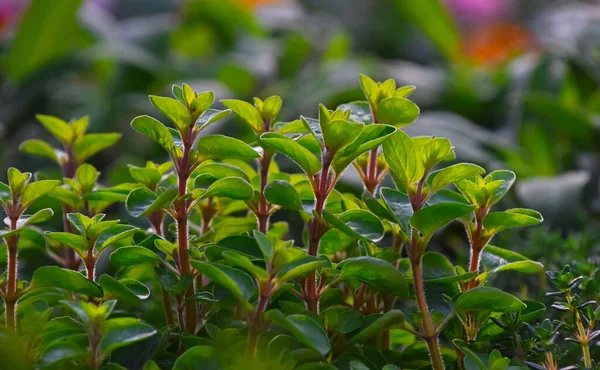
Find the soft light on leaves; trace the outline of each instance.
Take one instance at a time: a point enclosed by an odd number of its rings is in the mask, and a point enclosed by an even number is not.
[[[428,181],[430,185],[430,195],[437,192],[443,188],[460,180],[481,175],[486,171],[479,166],[468,163],[459,163],[434,172],[429,176]]]
[[[487,182],[502,180],[503,184],[496,189],[490,198],[489,202],[489,206],[490,206],[496,203],[509,191],[513,184],[516,178],[514,172],[506,170],[500,170],[491,172],[486,178]]]
[[[435,232],[450,222],[456,219],[464,216],[470,213],[474,210],[474,206],[457,203],[438,203],[424,208],[414,213],[410,220],[410,224],[416,229],[421,232],[426,240],[430,238]]]
[[[60,185],[60,181],[56,180],[42,180],[32,183],[28,184],[23,191],[21,198],[21,205],[23,209],[29,207],[33,202],[47,193],[59,185]]]
[[[97,284],[75,271],[64,269],[54,266],[44,266],[36,269],[33,275],[31,284],[32,288],[58,287],[73,292],[99,298],[103,296],[102,290]]]
[[[99,349],[103,354],[108,354],[117,349],[145,339],[155,334],[156,330],[147,324],[146,324],[135,318],[122,317],[124,318],[118,318],[110,319],[103,323],[103,328],[106,332],[99,344]]]
[[[177,195],[177,188],[173,187],[164,191],[158,196],[150,190],[145,188],[139,188],[132,191],[127,198],[125,203],[127,211],[133,216],[136,217],[145,216],[163,209],[169,206],[176,197]]]
[[[84,237],[70,233],[66,232],[49,232],[46,234],[48,238],[52,239],[75,250],[80,254],[85,254],[89,247],[88,242]]]
[[[489,245],[482,251],[481,262],[487,273],[495,273],[503,271],[515,271],[530,274],[534,274],[542,272],[544,268],[543,264],[531,260],[516,252]]]
[[[543,220],[542,215],[538,212],[533,210],[520,208],[515,208],[500,212],[490,212],[483,220],[483,225],[486,231],[491,234],[494,234],[509,228],[531,226],[541,224]]]
[[[304,345],[318,352],[324,356],[330,351],[331,347],[327,334],[319,323],[307,316],[297,314],[295,315],[285,316],[280,310],[271,310],[264,314],[266,319],[285,329]]]
[[[325,147],[332,152],[335,153],[343,149],[349,145],[358,137],[364,126],[363,124],[349,122],[341,120],[334,120],[321,127]]]
[[[21,227],[34,224],[42,223],[47,221],[53,216],[53,212],[51,208],[46,208],[39,211],[32,215],[24,215],[20,217],[17,223],[17,227]]]
[[[157,120],[146,115],[135,117],[130,126],[136,131],[149,138],[157,143],[170,153],[174,151],[175,146],[173,137],[167,127]]]
[[[445,256],[438,253],[428,252],[422,256],[422,275],[425,282],[443,284],[451,283],[457,281],[465,281],[475,276],[476,272],[470,272],[462,274],[457,274],[453,265]]]
[[[211,159],[221,159],[230,158],[246,160],[257,158],[260,156],[258,152],[242,141],[237,139],[222,135],[208,135],[210,136],[201,137],[197,142],[197,149],[199,153],[199,161],[202,162]]]
[[[394,221],[399,225],[402,231],[408,235],[410,235],[411,230],[410,225],[410,219],[413,214],[413,208],[407,195],[399,191],[388,188],[382,188],[380,192],[382,198],[394,217]]]
[[[377,107],[379,96],[379,88],[376,82],[364,74],[360,74],[359,78],[361,87],[367,99],[372,107]]]
[[[263,132],[263,121],[260,113],[256,107],[251,104],[244,101],[232,99],[221,100],[222,104],[233,111],[237,115],[257,133]]]
[[[168,118],[172,121],[175,126],[181,131],[185,130],[193,123],[191,114],[187,108],[180,102],[175,99],[167,97],[154,96],[150,96],[150,100],[155,107]]]
[[[47,142],[41,140],[33,139],[24,141],[19,147],[19,150],[25,153],[32,155],[44,157],[49,159],[59,164],[59,158],[55,149],[50,146]]]
[[[261,109],[263,118],[268,121],[272,121],[278,115],[282,105],[282,99],[278,96],[271,96],[264,101]]]
[[[137,280],[131,279],[125,279],[117,280],[109,275],[103,273],[98,280],[99,285],[102,287],[105,296],[113,296],[118,299],[126,299],[135,300],[139,299],[143,300],[148,298],[150,296],[150,292],[148,288]]]
[[[522,301],[510,294],[496,288],[488,287],[477,287],[461,294],[456,301],[456,305],[455,309],[458,311],[477,311],[510,312],[515,312],[527,307]]]
[[[408,135],[400,130],[398,130],[393,134],[382,144],[384,155],[390,167],[390,170],[395,177],[401,181],[404,188],[409,189],[411,185],[420,180],[423,175],[424,167],[421,159],[419,158],[416,146]]]
[[[198,131],[201,131],[213,123],[223,119],[228,116],[231,112],[231,110],[224,110],[208,109],[202,113],[196,120],[196,124],[198,128]]]
[[[281,206],[283,208],[295,210],[303,210],[302,201],[298,192],[292,184],[284,180],[274,180],[265,187],[264,193],[265,197],[269,203]]]
[[[36,118],[54,137],[64,144],[69,144],[73,141],[73,136],[71,128],[68,123],[61,119],[53,116],[44,115],[38,114]]]
[[[121,138],[121,134],[115,133],[97,133],[85,135],[76,140],[74,144],[74,150],[75,158],[80,164],[97,153],[114,145]]]
[[[289,264],[279,271],[277,275],[277,282],[281,284],[286,282],[294,278],[301,277],[305,277],[309,274],[319,269],[325,265],[325,261],[316,257],[310,256],[305,257],[297,260]]]
[[[85,194],[93,190],[94,186],[95,186],[100,174],[92,165],[86,164],[82,164],[84,165],[79,166],[76,172],[76,178],[81,188],[81,192]]]
[[[321,162],[314,154],[294,140],[277,133],[265,133],[260,136],[260,140],[266,147],[277,150],[288,157],[295,162],[309,175],[313,175],[321,169]]]
[[[212,197],[225,197],[238,200],[248,200],[252,198],[254,193],[253,187],[245,180],[239,177],[226,177],[228,178],[223,178],[216,181],[207,188],[201,195],[199,199],[202,199]]]
[[[395,127],[403,127],[415,121],[420,113],[419,107],[410,100],[396,97],[390,97],[392,98],[383,99],[378,106],[376,115],[378,122],[391,125]]]
[[[402,297],[408,297],[408,284],[402,273],[391,264],[381,259],[373,257],[357,257],[346,260],[343,264],[340,280],[351,279],[355,279],[367,284],[373,288],[380,291]]]

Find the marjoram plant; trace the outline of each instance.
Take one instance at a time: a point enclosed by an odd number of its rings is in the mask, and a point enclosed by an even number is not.
[[[41,123],[64,146],[59,150],[40,140],[27,140],[20,150],[55,161],[63,171],[59,177],[39,172],[34,176],[10,167],[7,185],[0,182],[0,200],[5,211],[7,228],[1,232],[7,255],[7,269],[0,279],[6,327],[0,330],[0,347],[27,354],[18,361],[26,368],[53,369],[363,369],[513,369],[531,364],[553,370],[557,361],[535,360],[534,346],[526,347],[515,333],[525,324],[533,328],[544,304],[520,299],[491,285],[491,278],[504,271],[540,274],[544,266],[514,252],[489,245],[495,235],[506,229],[540,224],[543,216],[530,209],[494,209],[516,180],[512,171],[486,172],[475,164],[455,162],[454,146],[446,138],[409,136],[401,129],[418,118],[419,108],[408,99],[415,86],[396,87],[394,79],[379,83],[362,74],[359,81],[366,100],[343,104],[333,111],[320,104],[317,118],[301,117],[288,123],[278,120],[283,101],[277,96],[247,102],[230,98],[219,103],[226,109],[216,109],[214,92],[197,92],[188,85],[173,86],[172,97],[150,96],[150,101],[170,125],[144,114],[133,119],[130,127],[163,148],[165,163],[147,162],[145,166],[129,165],[129,178],[116,186],[102,186],[99,172],[85,160],[116,143],[120,134],[86,134],[88,118],[67,122],[55,117],[37,116]],[[573,283],[556,281],[567,302],[559,306],[574,313],[573,332],[587,357],[597,314],[571,294]],[[471,257],[468,266],[456,266],[444,255],[428,250],[444,227],[452,221],[462,225],[467,235],[462,244]],[[249,143],[223,135],[205,135],[204,129],[229,116],[246,124],[254,134]],[[48,255],[55,264],[18,271],[19,250],[34,247]],[[271,222],[271,216],[281,210],[305,224],[301,241],[286,239],[290,227],[286,221]],[[336,186],[345,172],[356,171],[365,187],[361,195],[339,191]],[[62,209],[62,227],[45,233],[36,225],[52,220],[53,210],[34,206],[39,198]],[[124,222],[105,216],[119,209],[114,203],[122,203],[129,216]],[[300,172],[283,172],[278,166],[299,167]],[[592,368],[587,358],[582,367]],[[20,280],[32,273],[30,281]]]

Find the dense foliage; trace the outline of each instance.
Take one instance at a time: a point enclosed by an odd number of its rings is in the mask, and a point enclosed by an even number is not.
[[[134,181],[107,188],[98,183],[101,174],[85,160],[116,143],[120,135],[87,133],[87,117],[67,122],[55,117],[38,116],[39,122],[63,145],[60,150],[41,140],[27,140],[20,150],[55,161],[62,171],[62,181],[9,168],[8,184],[0,183],[0,200],[7,215],[2,233],[7,253],[7,270],[0,280],[6,326],[0,333],[0,346],[20,354],[8,368],[88,369],[211,369],[240,368],[275,369],[502,369],[528,366],[547,370],[569,365],[597,369],[590,349],[599,334],[600,307],[589,297],[599,294],[594,275],[579,276],[569,268],[547,274],[555,290],[553,308],[565,314],[544,320],[545,304],[522,299],[492,285],[492,278],[503,272],[540,275],[545,267],[511,250],[489,245],[503,230],[541,224],[543,216],[535,210],[520,208],[502,209],[499,204],[515,181],[515,174],[507,170],[489,171],[471,163],[455,163],[454,147],[448,139],[429,136],[409,136],[402,129],[416,120],[420,110],[409,98],[414,86],[397,86],[393,79],[379,83],[362,74],[359,79],[366,100],[343,104],[333,111],[320,104],[318,118],[305,117],[286,123],[277,120],[283,101],[277,96],[252,101],[222,100],[225,110],[213,109],[214,93],[198,93],[187,85],[173,87],[173,97],[149,96],[153,106],[172,123],[170,128],[146,114],[132,119],[131,128],[159,145],[168,154],[169,161],[128,167]],[[467,236],[462,247],[471,251],[468,265],[455,265],[445,255],[427,250],[436,233],[450,223],[461,225]],[[255,135],[250,144],[224,135],[207,135],[202,131],[232,113],[238,116]],[[54,265],[36,267],[29,282],[19,279],[18,253],[43,244]],[[52,219],[55,211],[33,204],[51,198],[61,203],[64,230],[43,232],[37,225]],[[335,188],[347,167],[354,167],[365,187],[361,196]],[[564,339],[574,341],[582,363],[562,364],[560,345]],[[288,222],[271,220],[281,210],[291,222],[303,222],[302,240],[288,240]],[[132,222],[107,219],[104,211],[123,202]],[[302,172],[280,172],[278,164],[290,159]]]

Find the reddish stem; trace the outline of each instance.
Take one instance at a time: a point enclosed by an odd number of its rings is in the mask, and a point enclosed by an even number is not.
[[[246,351],[246,356],[250,358],[255,356],[258,337],[260,333],[262,324],[262,317],[269,303],[271,294],[272,285],[272,281],[270,278],[262,288],[261,286],[261,290],[258,303],[254,313],[251,325],[249,329],[249,334]]]

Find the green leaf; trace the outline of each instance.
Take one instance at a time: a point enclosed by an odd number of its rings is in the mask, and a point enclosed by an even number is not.
[[[0,183],[0,201],[4,202],[13,200],[12,199],[11,190],[9,186],[1,182]]]
[[[44,0],[33,0],[25,8],[15,35],[12,39],[11,43],[4,53],[4,64],[7,75],[17,81],[22,82],[50,64],[58,62],[69,55],[73,55],[77,48],[81,46],[85,35],[78,20],[77,14],[82,0],[67,0],[52,4]],[[46,30],[42,33],[35,30]]]
[[[327,334],[324,330],[321,325],[308,316],[300,315],[291,315],[286,317],[280,310],[271,310],[265,313],[266,319],[285,329],[300,342],[306,346],[318,352],[324,356],[330,352],[331,346]]]
[[[305,131],[311,133],[322,150],[325,145],[320,123],[319,120],[308,118],[301,116],[301,121],[305,128]],[[287,130],[281,130],[280,134],[286,133],[291,130]],[[305,132],[301,130],[297,130],[300,132]],[[294,131],[289,133],[295,133]],[[319,107],[321,108],[321,104]],[[288,125],[288,127],[292,125]]]
[[[168,118],[172,121],[175,126],[181,131],[185,130],[193,123],[191,114],[186,106],[177,100],[172,98],[150,95],[150,100],[155,107]]]
[[[14,167],[10,167],[7,172],[8,182],[9,187],[11,192],[11,196],[10,199],[12,199],[12,196],[18,197],[23,191],[31,178],[31,173],[27,172],[23,173]]]
[[[321,169],[321,162],[314,154],[294,140],[280,134],[274,133],[265,133],[260,136],[260,140],[265,147],[278,151],[285,155],[298,164],[310,177]]]
[[[487,214],[483,220],[483,225],[487,233],[494,234],[506,229],[516,227],[523,227],[527,226],[538,225],[542,223],[543,219],[542,215],[538,212],[533,210],[520,208],[515,208],[500,212],[494,212]]]
[[[263,121],[260,113],[256,107],[251,104],[241,100],[230,99],[221,100],[222,104],[233,111],[237,115],[254,131],[258,133],[263,132]]]
[[[332,163],[332,167],[337,173],[341,173],[347,166],[361,154],[376,148],[386,140],[396,131],[392,126],[381,124],[377,124],[373,125],[368,125],[363,128],[356,140],[349,145],[344,149],[336,154]]]
[[[368,102],[364,101],[355,101],[338,106],[339,110],[346,111],[350,110],[351,114],[350,115],[350,119],[357,122],[362,123],[369,124],[373,122],[370,107]]]
[[[211,159],[223,159],[227,158],[247,160],[254,159],[260,157],[259,153],[243,141],[222,135],[211,135],[200,138],[197,142],[197,149],[199,153],[199,157],[198,161],[202,162]]]
[[[135,117],[131,123],[131,127],[138,132],[154,141],[160,145],[170,153],[174,151],[175,146],[173,137],[167,127],[157,120],[146,115]]]
[[[87,164],[83,164],[79,166],[76,172],[76,178],[81,187],[81,192],[85,194],[93,190],[100,175],[100,173],[91,165]]]
[[[543,264],[533,261],[522,255],[512,251],[489,245],[484,248],[482,255],[481,261],[487,273],[495,273],[503,271],[516,271],[529,274],[536,274],[542,272],[544,268]]]
[[[36,117],[39,122],[57,139],[64,144],[70,144],[74,140],[72,130],[68,123],[61,119],[53,116],[43,115],[38,114]]]
[[[396,216],[392,213],[390,209],[384,205],[383,199],[377,199],[371,194],[367,191],[364,191],[362,195],[362,199],[365,204],[370,211],[382,220],[386,220],[394,222],[397,222]]]
[[[510,294],[498,289],[490,287],[476,287],[461,294],[456,301],[456,305],[455,309],[458,311],[475,311],[480,310],[506,313],[507,312],[515,312],[520,310],[526,308],[525,304],[517,298]]]
[[[262,268],[252,263],[250,259],[244,255],[236,251],[227,250],[222,252],[221,256],[232,265],[239,267],[249,272],[256,277],[265,280],[269,279],[270,275]]]
[[[273,242],[269,239],[267,235],[258,231],[254,229],[253,234],[257,244],[261,251],[266,263],[269,264],[273,257]]]
[[[219,285],[231,292],[234,297],[243,302],[247,306],[249,306],[248,300],[251,298],[255,287],[254,283],[251,277],[243,271],[226,266],[221,264],[192,260],[189,263],[201,273],[206,275]]]
[[[75,250],[82,255],[86,253],[89,248],[87,239],[79,235],[77,235],[67,232],[47,232],[46,234],[49,238],[69,247]]]
[[[323,211],[323,215],[327,223],[339,229],[348,235],[367,241],[377,241],[384,237],[384,229],[382,223],[375,215],[368,211],[360,209],[351,209],[337,216],[326,210]]]
[[[40,181],[34,182],[27,185],[23,191],[20,202],[23,209],[28,207],[36,200],[50,191],[54,188],[58,186],[61,182],[57,180],[42,180]]]
[[[68,362],[85,358],[89,356],[88,349],[78,344],[64,340],[57,340],[44,349],[44,351],[39,361],[39,365],[43,367],[47,367],[58,364],[60,362]]]
[[[403,127],[415,121],[420,113],[419,107],[411,101],[407,99],[394,97],[390,97],[382,100],[379,104],[376,113],[378,122],[390,125],[396,127]]]
[[[355,344],[361,343],[377,335],[384,329],[388,329],[394,326],[394,325],[402,327],[404,324],[404,315],[402,311],[396,310],[391,310],[381,315],[378,314],[379,317],[369,325],[363,329],[350,339],[349,343],[347,344],[351,346]]]
[[[228,116],[231,112],[231,110],[206,109],[196,120],[195,125],[199,128],[196,130],[201,131],[213,123],[223,119]]]
[[[114,296],[120,300],[125,299],[136,300],[140,299],[142,300],[147,299],[150,295],[150,291],[145,285],[134,279],[125,279],[117,280],[109,275],[103,273],[98,280],[99,285],[101,286],[104,292],[105,298],[108,296]]]
[[[465,281],[475,276],[477,272],[470,272],[459,275],[457,274],[453,265],[444,255],[432,252],[426,252],[422,258],[422,274],[424,282],[444,284],[451,283],[457,281]]]
[[[341,120],[334,120],[321,127],[323,136],[324,143],[327,149],[334,153],[342,150],[353,142],[358,137],[364,126],[363,124],[350,122]]]
[[[103,329],[107,331],[101,340],[98,347],[101,352],[106,355],[119,348],[121,348],[153,336],[157,331],[149,325],[142,322],[135,318],[123,317],[106,320],[103,324]]]
[[[74,209],[80,209],[83,207],[84,203],[78,194],[71,190],[61,186],[57,186],[47,193],[48,196],[57,200],[61,203],[66,205]]]
[[[423,175],[424,168],[422,161],[419,157],[416,146],[409,136],[401,130],[398,130],[393,134],[382,144],[384,156],[390,167],[390,170],[395,179],[399,179],[402,183],[403,187],[407,189],[412,185],[419,181]]]
[[[287,181],[283,180],[273,180],[265,187],[264,192],[265,197],[269,203],[281,206],[282,208],[296,210],[298,211],[303,209],[302,205],[302,201],[298,192],[294,187],[294,186]]]
[[[138,231],[138,228],[133,226],[120,224],[121,225],[116,225],[105,231],[98,237],[95,244],[95,248],[97,252],[101,251],[105,248],[121,240],[129,238]]]
[[[39,211],[32,215],[22,215],[17,222],[17,228],[23,227],[29,225],[41,223],[48,221],[53,215],[53,211],[49,208],[46,208]]]
[[[55,149],[50,146],[47,142],[41,140],[31,139],[23,142],[19,147],[19,151],[32,155],[39,156],[47,158],[57,163],[60,163],[59,158]]]
[[[430,185],[430,196],[443,188],[460,180],[481,175],[486,171],[479,166],[467,163],[459,163],[439,170],[434,172],[429,176],[428,181]]]
[[[490,206],[496,203],[509,191],[513,184],[516,178],[514,172],[506,170],[498,170],[490,173],[486,178],[487,183],[488,182],[501,180],[505,182],[497,188],[492,195],[489,201],[489,206]]]
[[[277,275],[277,281],[280,285],[294,278],[299,277],[304,277],[313,272],[319,269],[325,265],[325,261],[319,258],[312,256],[307,256],[289,264],[279,271]]]
[[[248,175],[241,169],[235,166],[229,164],[223,163],[203,163],[196,169],[195,173],[200,174],[208,174],[217,179],[228,177],[239,177],[247,181],[249,181]]]
[[[211,197],[225,197],[238,200],[248,200],[252,198],[254,194],[254,189],[247,181],[239,177],[226,177],[218,180],[211,184],[206,191],[202,192],[200,197],[197,199],[203,199]]]
[[[97,133],[93,134],[89,134],[82,136],[75,141],[74,146],[74,152],[76,160],[80,163],[85,161],[89,158],[101,151],[115,145],[117,141],[121,138],[121,134],[117,133]]]
[[[156,212],[169,207],[169,206],[177,196],[178,192],[177,187],[171,187],[157,196],[154,192],[146,188],[139,188],[132,190],[125,202],[126,208],[130,215],[134,217],[146,216],[154,212]]]
[[[125,247],[121,247],[112,252],[110,256],[110,261],[115,264],[119,266],[131,266],[149,262],[156,263],[160,262],[159,257],[155,253],[148,249],[144,247],[136,246],[129,246]]]
[[[264,101],[262,108],[262,115],[265,120],[271,121],[277,117],[282,106],[282,99],[278,96],[271,96]]]
[[[43,266],[36,269],[34,272],[31,284],[32,288],[37,288],[56,287],[77,293],[99,298],[103,296],[102,288],[79,273],[74,271],[53,266]]]
[[[475,363],[479,368],[481,370],[488,370],[487,364],[472,350],[470,349],[464,341],[457,339],[455,339],[451,342],[453,342],[455,346],[461,350],[468,358],[475,362]]]
[[[207,346],[196,346],[189,349],[176,359],[173,370],[220,370],[223,368],[219,362],[219,352],[215,347]]]
[[[342,267],[342,272],[340,276],[340,280],[351,279],[355,279],[367,284],[377,290],[381,291],[401,297],[408,297],[408,284],[402,273],[395,268],[392,264],[381,259],[373,257],[356,257],[344,261]]]
[[[203,92],[197,95],[193,92],[191,88],[185,88],[188,92],[186,95],[187,104],[190,109],[193,117],[197,117],[207,111],[211,107],[214,102],[215,97],[212,91]],[[184,85],[184,87],[189,87],[188,85]],[[229,112],[231,110],[226,110]]]
[[[389,188],[382,188],[380,191],[382,198],[394,217],[393,221],[399,225],[402,231],[408,235],[411,233],[410,220],[413,214],[413,208],[407,195],[399,191]]]
[[[378,102],[379,98],[379,87],[376,82],[364,74],[360,74],[359,78],[361,87],[367,99],[372,107],[377,107]]]
[[[457,203],[439,203],[433,205],[427,206],[413,214],[410,219],[410,223],[414,228],[423,233],[424,239],[428,240],[436,231],[452,221],[468,214],[474,210],[474,206]]]
[[[428,171],[435,167],[439,163],[446,160],[451,160],[455,158],[454,148],[449,140],[445,138],[438,138],[432,137],[422,146],[421,150],[421,154],[423,161],[425,169]]]

